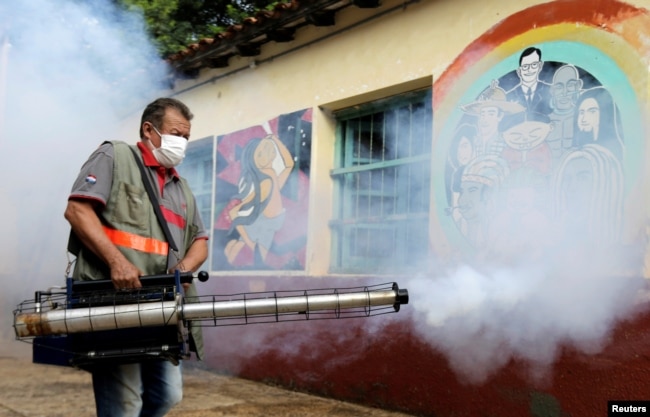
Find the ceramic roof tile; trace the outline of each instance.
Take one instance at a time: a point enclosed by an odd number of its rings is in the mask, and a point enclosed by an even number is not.
[[[202,68],[214,67],[216,62],[226,62],[229,57],[238,54],[246,56],[258,53],[263,45],[271,41],[282,42],[293,40],[293,33],[296,28],[309,24],[316,24],[318,19],[308,19],[309,15],[325,12],[335,12],[351,5],[356,0],[292,0],[276,4],[272,10],[263,10],[245,19],[239,24],[231,25],[222,32],[211,38],[202,39],[190,45],[185,49],[169,56],[167,60],[177,72],[189,74],[195,74]]]

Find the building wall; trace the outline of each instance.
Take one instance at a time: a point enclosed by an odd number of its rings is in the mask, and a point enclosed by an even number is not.
[[[192,135],[195,154],[182,168],[191,176],[200,160],[214,169],[206,222],[212,230],[227,230],[228,194],[219,194],[225,177],[234,190],[242,168],[239,158],[250,139],[274,133],[293,156],[304,168],[291,170],[297,192],[281,196],[285,210],[296,210],[284,227],[297,217],[305,239],[290,268],[281,263],[248,264],[243,268],[215,260],[228,243],[215,247],[209,264],[212,280],[201,289],[204,294],[365,285],[394,280],[411,291],[411,302],[395,315],[342,321],[302,322],[207,329],[207,364],[218,370],[333,397],[426,416],[525,415],[535,416],[604,415],[608,399],[646,399],[649,316],[644,314],[645,192],[646,120],[649,17],[647,1],[497,1],[441,0],[406,3],[386,0],[379,9],[348,8],[337,14],[337,26],[301,29],[292,43],[267,45],[258,58],[232,58],[227,69],[202,71],[198,79],[178,81],[172,93],[187,103],[195,112]],[[336,111],[390,96],[431,86],[433,119],[429,232],[429,264],[401,274],[368,273],[331,273],[335,185],[330,174],[336,163]],[[555,103],[540,119],[512,104],[494,103],[501,87],[503,94],[515,87],[521,52],[531,45],[541,48],[549,85],[557,68],[578,69],[582,91],[599,87],[612,95],[615,109],[609,123],[619,147],[610,149],[603,140],[574,155],[570,135],[560,147],[551,149],[549,137],[533,138],[532,128],[541,128],[545,135],[558,134],[560,122],[550,123]],[[486,103],[537,124],[509,124],[525,130],[525,140],[514,139],[498,152],[508,171],[492,159],[483,163],[493,174],[471,171],[480,184],[503,185],[501,191],[521,190],[490,202],[515,211],[486,211],[489,222],[473,229],[459,202],[463,191],[453,187],[454,133],[462,124],[474,125]],[[298,114],[293,120],[309,132],[309,153],[297,154],[301,141],[279,127],[288,116]],[[592,169],[574,173],[570,190],[566,164],[575,157]],[[572,195],[587,199],[573,212],[563,209]],[[507,274],[483,271],[475,265],[508,266]],[[541,176],[550,189],[535,189],[533,179]],[[614,269],[597,261],[619,262]],[[475,148],[468,160],[479,159]],[[580,125],[567,122],[576,132]]]

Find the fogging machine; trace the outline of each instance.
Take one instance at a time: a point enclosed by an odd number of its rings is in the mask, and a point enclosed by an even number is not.
[[[33,362],[85,368],[105,364],[131,363],[154,359],[176,362],[189,357],[191,348],[188,333],[193,326],[209,327],[305,320],[334,319],[372,316],[400,311],[400,305],[408,303],[408,291],[393,283],[361,287],[259,292],[191,297],[185,296],[181,285],[197,279],[204,282],[209,278],[207,272],[200,272],[197,277],[178,271],[174,274],[141,277],[142,288],[134,290],[116,290],[110,280],[82,281],[66,280],[66,287],[35,292],[34,300],[22,301],[14,311],[14,327],[17,340],[33,343]]]

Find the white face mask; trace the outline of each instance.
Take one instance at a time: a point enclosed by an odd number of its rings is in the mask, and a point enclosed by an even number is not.
[[[163,166],[167,168],[171,168],[176,166],[181,163],[184,158],[188,140],[182,137],[173,135],[164,134],[160,134],[156,128],[152,126],[155,131],[161,136],[161,146],[153,150],[152,152],[157,161]]]

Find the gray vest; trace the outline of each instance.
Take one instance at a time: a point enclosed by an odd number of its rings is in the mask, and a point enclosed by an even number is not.
[[[110,230],[132,234],[153,241],[166,242],[166,237],[159,223],[149,197],[143,185],[142,175],[131,150],[132,147],[140,159],[142,158],[140,150],[123,142],[113,141],[114,156],[113,177],[111,192],[105,208],[99,215],[104,226]],[[83,246],[75,234],[71,233],[67,249],[77,257],[72,276],[76,280],[110,280],[110,269],[99,257]],[[122,254],[146,275],[167,273],[168,255],[159,253],[148,253],[121,245],[116,245]],[[194,223],[195,201],[189,186],[184,178],[180,178],[181,186],[186,200],[188,217],[185,223],[185,242],[176,242],[179,247],[179,257],[183,258],[197,231]],[[193,326],[191,330],[191,341],[199,359],[203,357],[203,345],[201,327]],[[194,284],[186,291],[186,302],[192,302],[198,294]]]

